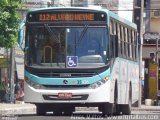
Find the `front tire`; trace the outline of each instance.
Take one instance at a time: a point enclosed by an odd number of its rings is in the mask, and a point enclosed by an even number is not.
[[[120,113],[120,109],[118,103],[118,92],[117,81],[115,85],[114,96],[114,113],[115,115],[119,115]]]
[[[46,114],[45,106],[44,108],[43,105],[39,104],[36,104],[36,111],[37,115],[38,115],[42,116]]]
[[[71,115],[72,115],[72,114],[75,110],[75,106],[73,105],[59,105],[55,107],[53,111],[54,111],[54,115],[58,116],[61,115],[62,115],[63,112],[63,115],[68,115],[66,116]]]
[[[70,116],[71,115],[72,115],[75,110],[75,107],[74,106],[70,106],[70,107],[64,109],[64,115]]]
[[[115,106],[111,103],[103,103],[103,104],[99,106],[99,111],[101,111],[103,116],[106,117],[104,116],[109,116],[113,115],[114,107]]]

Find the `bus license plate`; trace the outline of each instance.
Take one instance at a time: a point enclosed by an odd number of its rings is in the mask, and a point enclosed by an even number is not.
[[[63,99],[68,99],[72,98],[72,93],[58,93],[58,98]]]

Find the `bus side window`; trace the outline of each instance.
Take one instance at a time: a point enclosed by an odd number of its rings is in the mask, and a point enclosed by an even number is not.
[[[134,36],[135,40],[135,60],[137,60],[137,55],[138,57],[137,52],[137,35],[135,31],[134,34],[135,38]]]
[[[116,27],[117,33],[116,31],[117,35],[118,40],[117,38],[118,44],[118,56],[122,55],[121,54],[121,45],[120,32],[120,25],[118,23]]]
[[[110,35],[111,43],[111,58],[119,57],[118,56],[118,36],[116,35]]]
[[[118,39],[118,35],[113,36],[116,38],[114,38],[115,42],[115,57],[118,57],[119,55],[118,53],[119,51],[118,45],[119,47]]]
[[[115,44],[114,35],[110,35],[110,45],[111,43],[110,49],[111,53],[110,51],[110,58],[112,58],[110,59],[115,58]]]
[[[131,34],[131,41],[132,53],[132,57],[134,61],[135,59],[135,37],[134,39],[135,35],[134,37],[134,31],[132,29]]]

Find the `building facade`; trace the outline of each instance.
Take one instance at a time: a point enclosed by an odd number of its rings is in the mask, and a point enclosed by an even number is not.
[[[159,90],[157,89],[160,89],[160,80],[157,82],[158,79],[156,75],[157,75],[157,68],[153,68],[152,65],[153,67],[155,63],[157,67],[157,64],[159,69],[160,65],[157,63],[160,63],[159,54],[155,54],[159,51],[160,38],[160,28],[159,30],[160,22],[160,1],[158,0],[145,0],[145,13],[146,11],[145,20],[145,32],[143,37],[144,39],[142,53],[142,57],[145,63],[145,89],[146,93],[145,94],[145,98],[150,98],[150,99],[154,98],[152,96],[156,97],[156,94],[160,92],[158,92]],[[157,55],[157,59],[156,60],[156,55]],[[154,64],[152,64],[153,62]]]

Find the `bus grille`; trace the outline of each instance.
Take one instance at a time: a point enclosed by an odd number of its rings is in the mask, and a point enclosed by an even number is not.
[[[85,88],[89,87],[89,84],[85,85],[42,85],[47,89],[52,89],[61,88],[66,89],[79,88]]]
[[[70,78],[83,77],[91,77],[97,74],[93,72],[89,73],[36,73],[37,76],[42,77],[55,78]]]
[[[83,94],[81,95],[72,95],[72,98],[68,99],[64,99],[58,98],[58,95],[43,95],[43,98],[46,100],[87,100],[88,96],[88,94]]]

